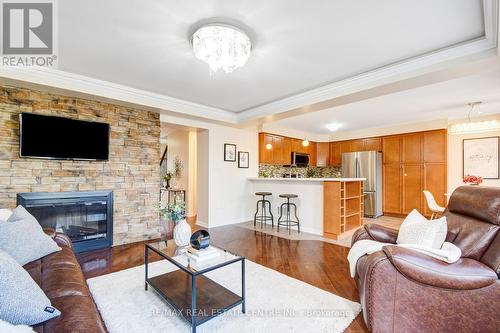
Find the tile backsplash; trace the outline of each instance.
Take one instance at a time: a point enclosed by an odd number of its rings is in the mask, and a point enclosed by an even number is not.
[[[289,174],[291,170],[293,175],[298,174],[299,177],[304,178],[332,178],[341,177],[341,169],[338,167],[305,167],[303,168],[289,167],[277,165],[273,165],[259,164],[259,177],[268,178],[274,178],[276,177],[281,178],[285,174]]]

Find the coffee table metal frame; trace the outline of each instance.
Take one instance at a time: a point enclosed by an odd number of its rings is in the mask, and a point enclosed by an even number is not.
[[[191,307],[190,316],[180,316],[190,324],[192,333],[196,333],[196,327],[241,304],[243,313],[246,313],[245,300],[245,257],[239,256],[226,250],[216,247],[219,250],[236,256],[236,258],[225,262],[219,263],[213,266],[208,266],[202,270],[196,271],[191,270],[179,263],[170,256],[152,246],[153,243],[145,244],[145,290],[148,290],[148,286],[154,289],[161,298],[180,313],[183,313],[183,309],[177,306],[177,304],[167,297],[164,292],[151,283],[148,276],[149,254],[149,250],[154,252],[174,265],[187,274],[191,276]],[[196,315],[197,278],[211,271],[233,264],[241,261],[241,285],[242,291],[238,301],[225,306],[221,308],[199,321],[196,320]],[[214,282],[221,287],[218,283]]]

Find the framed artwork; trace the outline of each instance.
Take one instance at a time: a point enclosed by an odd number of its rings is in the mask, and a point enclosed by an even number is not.
[[[224,161],[236,162],[236,145],[234,144],[226,144],[228,143],[224,144]]]
[[[485,179],[499,179],[499,137],[485,137],[487,138],[469,139],[463,139],[463,174],[464,176],[468,175],[479,176]]]
[[[238,168],[249,168],[249,152],[238,151]]]

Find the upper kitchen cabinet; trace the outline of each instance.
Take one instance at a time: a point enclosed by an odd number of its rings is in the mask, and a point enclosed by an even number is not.
[[[340,143],[340,150],[341,156],[345,153],[351,152],[351,141],[343,141],[341,142]]]
[[[330,165],[330,143],[326,142],[320,142],[316,143],[316,165],[318,166],[325,167]]]
[[[290,139],[292,143],[292,152],[299,152],[304,153],[306,152],[304,147],[302,145],[302,141],[298,139],[292,139],[294,138]]]
[[[317,166],[317,143],[315,142],[309,142],[309,146],[305,148],[307,148],[306,153],[309,154],[310,160],[309,162],[310,166]]]
[[[317,151],[317,146],[316,142],[309,142],[309,145],[306,147],[302,145],[303,140],[266,133],[259,133],[259,163],[264,164],[287,165],[291,165],[291,153],[294,152],[306,153],[310,155],[310,165],[316,165]]]
[[[293,139],[287,137],[283,137],[283,142],[282,159],[283,165],[290,165],[291,163],[291,154],[293,150],[292,149],[292,141]]]
[[[398,135],[383,137],[382,141],[383,161],[384,164],[397,164],[401,163],[401,145],[402,137]]]
[[[365,151],[365,141],[364,139],[361,139],[357,140],[351,140],[349,144],[349,152],[354,152]]]
[[[367,151],[382,151],[382,138],[378,137],[373,137],[375,138],[370,138],[364,139],[364,150]]]
[[[272,164],[273,162],[273,156],[272,152],[273,144],[273,140],[272,136],[265,133],[259,133],[259,163],[264,164]]]
[[[259,162],[263,164],[284,164],[285,157],[284,154],[284,138],[280,136],[277,136],[265,133],[259,133]]]
[[[330,152],[330,164],[331,166],[340,167],[342,162],[341,147],[341,143],[339,142],[332,142],[329,144]]]
[[[428,131],[424,133],[423,138],[423,158],[425,163],[445,163],[446,161],[447,149],[446,151],[447,143],[447,130],[437,130],[435,131]]]
[[[407,164],[421,164],[423,160],[423,155],[422,146],[424,134],[420,132],[418,133],[414,133],[406,134],[402,136],[402,163]]]

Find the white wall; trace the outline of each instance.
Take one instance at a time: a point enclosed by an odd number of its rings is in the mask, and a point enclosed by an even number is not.
[[[472,134],[452,135],[448,135],[448,193],[452,193],[456,188],[463,185],[462,179],[463,175],[463,139],[482,138],[496,136],[500,136],[500,131],[489,131],[491,132],[476,133]],[[483,184],[487,186],[491,186],[500,187],[500,179],[484,179]]]
[[[188,188],[189,162],[189,131],[181,129],[179,130],[175,130],[168,134],[167,141],[168,148],[167,155],[167,166],[169,171],[172,172],[174,171],[174,163],[176,158],[178,158],[182,161],[184,168],[182,172],[182,177],[171,180],[171,185],[179,188],[186,189]]]
[[[186,190],[186,215],[190,217],[197,215],[197,204],[196,200],[197,194],[197,172],[196,131],[188,128],[182,128],[169,132],[166,141],[168,145],[167,158],[167,165],[168,171],[173,172],[176,158],[179,158],[183,165],[183,169],[181,177],[172,179],[170,183],[172,187],[178,188]]]
[[[248,177],[256,177],[258,173],[258,134],[257,127],[242,129],[186,118],[162,114],[160,120],[164,122],[187,126],[199,129],[197,143],[198,149],[198,160],[197,164],[198,170],[198,223],[210,227],[239,223],[252,220],[255,208],[255,199],[253,195]],[[250,165],[249,169],[241,169],[237,167],[237,162],[225,162],[223,156],[224,143],[236,144],[238,151],[249,151]]]
[[[209,219],[209,186],[210,182],[209,175],[209,130],[199,130],[197,134],[197,197],[196,201],[197,203],[197,224],[207,227]]]

